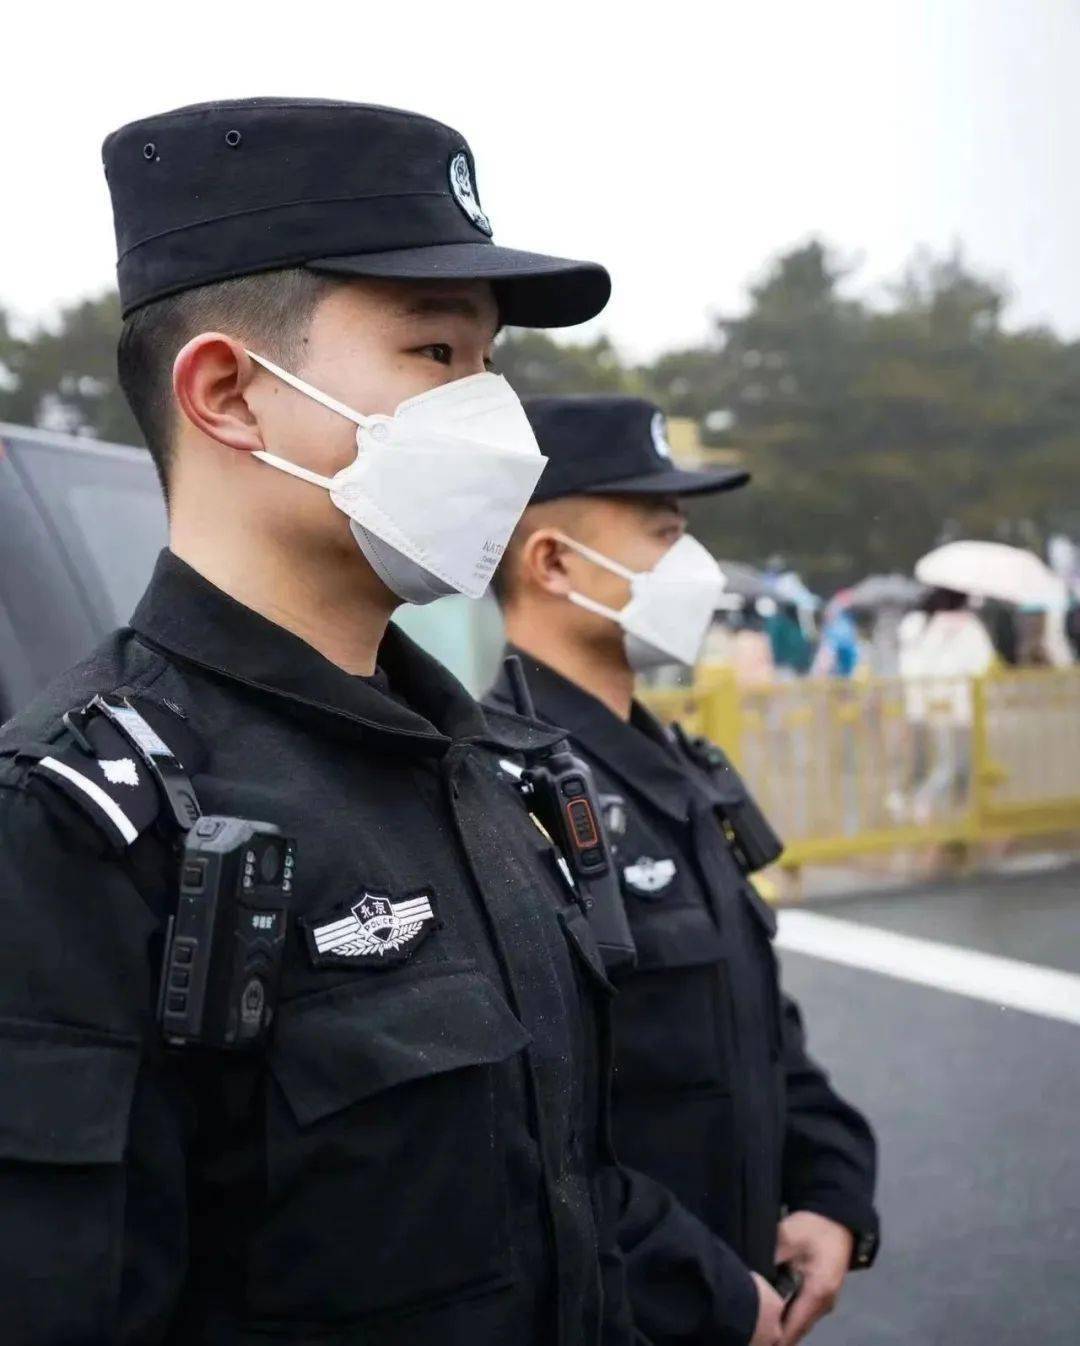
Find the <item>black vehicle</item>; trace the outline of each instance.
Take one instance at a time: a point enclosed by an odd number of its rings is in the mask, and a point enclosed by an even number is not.
[[[55,677],[87,654],[101,639],[129,619],[148,582],[167,533],[165,510],[152,462],[144,450],[60,433],[0,423],[0,723],[11,716]],[[501,624],[494,604],[454,596],[427,607],[402,608],[394,619],[409,635],[442,662],[475,693],[490,683],[502,644]]]
[[[11,716],[52,678],[84,656],[105,634],[126,622],[148,582],[157,555],[166,540],[166,514],[151,460],[143,449],[103,443],[85,438],[0,423],[0,722]]]

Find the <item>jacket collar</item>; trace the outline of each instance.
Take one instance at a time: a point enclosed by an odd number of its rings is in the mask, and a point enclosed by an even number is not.
[[[622,721],[594,696],[530,655],[511,648],[507,652],[519,654],[539,719],[562,727],[581,747],[630,788],[675,821],[686,822],[698,793],[691,772],[678,755],[665,729],[640,703],[634,702],[630,723]],[[504,670],[490,692],[489,701],[501,706],[512,704],[509,682]]]
[[[233,599],[167,549],[160,554],[151,581],[132,618],[131,627],[149,643],[184,661],[286,701],[304,713],[329,714],[350,725],[366,742],[399,752],[441,757],[454,743],[479,743],[513,751],[546,744],[552,737],[550,730],[505,713],[488,714],[447,670],[391,623],[379,651],[378,664],[387,677],[393,696],[337,667],[300,638]]]

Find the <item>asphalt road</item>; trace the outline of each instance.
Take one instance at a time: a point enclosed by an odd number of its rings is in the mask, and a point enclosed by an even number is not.
[[[879,1133],[883,1249],[874,1270],[850,1277],[836,1313],[809,1338],[817,1346],[1075,1346],[1080,1342],[1080,1027],[791,952],[781,955],[786,987],[804,1006],[813,1053],[829,1067],[838,1086],[869,1113]],[[813,910],[876,927],[1080,973],[1080,867],[959,882],[897,894],[834,901]]]

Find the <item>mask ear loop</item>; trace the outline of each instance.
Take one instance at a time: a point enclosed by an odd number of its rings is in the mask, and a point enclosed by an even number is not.
[[[639,572],[635,572],[597,551],[559,532],[555,534],[560,541],[589,561],[631,582],[638,577]]]
[[[587,560],[631,582],[636,578],[636,572],[560,532],[555,535],[564,544]],[[621,626],[621,611],[613,609],[571,589],[567,594],[568,599],[579,607],[610,620]]]
[[[329,395],[315,388],[269,360],[246,348],[245,353],[257,364],[296,390],[360,427],[365,427],[372,419],[361,415]],[[328,490],[335,485],[334,480],[304,468],[267,450],[253,451],[253,456],[295,477]]]
[[[576,591],[570,590],[567,594],[567,598],[576,605],[597,615],[607,618],[621,626],[621,612],[610,608]]]
[[[356,412],[351,408],[305,382],[299,378],[265,358],[245,348],[245,353],[259,365],[293,388],[358,426],[366,427],[371,419]]]

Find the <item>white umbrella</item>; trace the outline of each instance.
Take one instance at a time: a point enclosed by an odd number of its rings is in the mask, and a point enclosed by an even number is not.
[[[848,591],[845,597],[845,606],[853,608],[879,609],[913,607],[925,593],[925,587],[907,576],[896,573],[868,576]]]
[[[796,572],[788,571],[773,579],[773,595],[782,602],[795,606],[800,611],[814,611],[821,607],[821,599],[808,588]]]
[[[1061,581],[1033,552],[1001,543],[981,541],[956,541],[941,546],[923,556],[915,565],[915,576],[925,585],[953,590],[972,596],[990,598],[1014,604],[1053,607],[1061,603]]]
[[[734,595],[753,600],[765,596],[772,596],[773,590],[772,582],[765,574],[749,564],[717,558],[726,579],[725,594]]]

